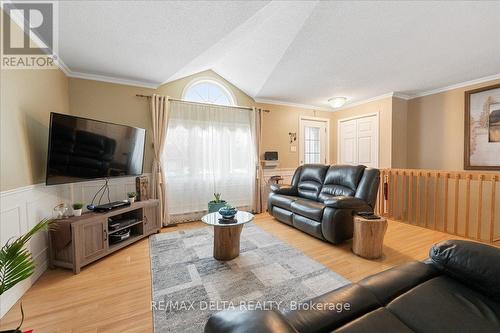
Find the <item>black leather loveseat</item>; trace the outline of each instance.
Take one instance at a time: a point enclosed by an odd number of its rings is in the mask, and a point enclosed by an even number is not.
[[[477,333],[500,332],[500,249],[478,243],[456,240],[443,242],[431,248],[429,261],[423,262],[411,262],[388,270],[305,302],[309,307],[283,313],[275,310],[261,311],[224,311],[211,316],[205,327],[205,333],[321,333],[325,332],[346,333],[362,332],[379,333],[397,332],[402,333],[411,332],[442,333],[446,332]]]
[[[301,166],[295,171],[291,185],[272,185],[268,201],[268,212],[278,220],[319,238],[335,244],[351,238],[353,233],[353,214],[362,211],[373,212],[377,195],[379,183],[379,170],[361,166],[308,164]]]

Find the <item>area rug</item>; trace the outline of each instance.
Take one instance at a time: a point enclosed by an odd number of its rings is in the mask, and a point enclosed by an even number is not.
[[[302,301],[338,288],[351,282],[308,257],[298,250],[284,243],[251,223],[244,226],[241,236],[240,256],[228,262],[217,261],[213,257],[213,231],[212,227],[157,234],[150,237],[150,247],[152,278],[152,306],[154,321],[154,333],[172,332],[203,332],[204,325],[211,314],[226,309],[277,309],[281,311],[292,308]]]

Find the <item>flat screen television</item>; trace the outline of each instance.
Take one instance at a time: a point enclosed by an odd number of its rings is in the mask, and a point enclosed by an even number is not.
[[[50,121],[46,181],[47,185],[70,183],[106,178],[141,175],[143,170],[144,152],[146,130],[138,128],[58,113],[50,113]]]

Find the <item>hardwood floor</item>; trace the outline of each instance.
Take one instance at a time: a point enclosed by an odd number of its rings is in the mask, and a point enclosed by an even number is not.
[[[34,329],[36,333],[73,332],[83,333],[98,332],[152,332],[152,314],[150,309],[151,289],[150,262],[148,240],[145,239],[82,269],[80,275],[73,275],[72,271],[59,269],[46,271],[41,277],[22,298],[23,305],[26,317],[23,329]],[[384,244],[384,256],[376,260],[368,260],[355,256],[351,251],[351,242],[346,242],[338,247],[319,240],[275,220],[267,214],[259,214],[254,223],[283,241],[299,249],[309,256],[353,282],[396,265],[413,260],[421,260],[425,258],[431,245],[437,242],[459,237],[403,223],[389,221]],[[20,318],[19,302],[0,320],[0,329],[15,328]],[[161,232],[171,232],[184,229],[204,227],[201,221],[172,227],[164,228]]]

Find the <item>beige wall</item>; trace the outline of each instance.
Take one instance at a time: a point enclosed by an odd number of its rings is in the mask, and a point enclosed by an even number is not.
[[[44,181],[49,115],[51,111],[71,114],[145,128],[149,131],[145,157],[145,172],[150,172],[152,159],[151,122],[147,100],[134,95],[158,93],[176,98],[182,98],[182,93],[186,85],[196,78],[205,77],[217,79],[232,91],[239,105],[261,107],[271,111],[264,114],[263,133],[263,151],[274,150],[279,151],[281,168],[293,168],[299,165],[298,141],[289,144],[289,132],[298,132],[299,116],[310,116],[330,119],[330,140],[329,145],[330,163],[337,163],[337,122],[342,119],[378,112],[380,117],[380,152],[379,161],[380,167],[445,169],[452,170],[463,170],[463,126],[464,91],[500,82],[499,80],[405,101],[397,98],[386,98],[334,112],[328,112],[280,105],[255,103],[253,99],[212,71],[207,71],[162,85],[157,90],[67,77],[59,70],[3,70],[1,80],[1,147],[2,151],[1,174],[1,191]],[[294,153],[289,147],[293,145],[297,147]]]
[[[193,80],[203,77],[215,79],[222,83],[233,93],[238,105],[250,106],[254,104],[253,100],[237,88],[212,71],[206,71],[165,84],[156,89],[150,89],[131,86],[90,80],[70,78],[69,83],[69,97],[71,114],[106,121],[137,127],[145,128],[147,132],[147,138],[145,156],[144,172],[150,172],[153,158],[152,139],[152,124],[148,100],[144,98],[137,97],[136,94],[150,95],[156,93],[181,99],[184,88]]]
[[[1,101],[0,105],[1,115],[1,138],[0,187],[2,191],[38,183],[44,182],[45,178],[49,116],[50,112],[68,113],[69,109],[68,90],[68,79],[59,69],[29,70],[20,69],[16,70],[1,70]]]
[[[74,115],[136,127],[145,128],[147,132],[145,156],[144,172],[150,172],[151,168],[153,155],[152,144],[152,123],[148,105],[148,99],[137,97],[136,94],[140,94],[151,95],[155,90],[145,88],[81,79],[69,78],[69,90],[70,112]]]
[[[459,170],[463,170],[464,146],[464,91],[500,83],[500,79],[489,82],[455,89],[414,99],[408,101],[408,142],[407,146],[408,156],[408,168]]]
[[[408,101],[398,98],[392,98],[392,136],[391,140],[392,144],[391,149],[391,168],[407,168],[408,162],[408,154],[407,145],[408,137],[407,133],[408,127]]]
[[[330,136],[329,149],[330,161],[334,162],[334,146],[335,146],[332,133],[333,129],[332,116],[331,112],[320,111],[302,108],[288,106],[269,104],[264,104],[258,103],[257,106],[270,111],[264,114],[263,126],[262,151],[277,151],[279,155],[279,168],[296,168],[299,164],[299,140],[298,136],[299,128],[299,120],[300,116],[304,116],[326,118],[330,120]],[[289,132],[293,132],[297,133],[297,141],[290,144]],[[297,151],[291,152],[291,146],[295,146]]]

